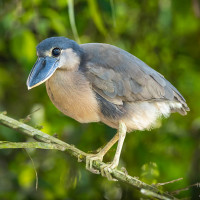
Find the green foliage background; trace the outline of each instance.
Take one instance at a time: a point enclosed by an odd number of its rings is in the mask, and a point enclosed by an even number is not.
[[[105,144],[114,134],[114,130],[100,123],[88,124],[81,124],[65,116],[56,109],[50,101],[46,93],[44,84],[30,91],[26,87],[26,79],[36,59],[36,45],[43,39],[53,36],[65,36],[82,43],[97,42],[113,44],[130,52],[164,75],[183,95],[186,99],[191,111],[184,117],[173,113],[170,118],[160,121],[159,128],[148,132],[135,132],[127,135],[124,145],[119,167],[124,166],[131,176],[135,176],[148,183],[164,182],[183,177],[183,181],[165,186],[165,190],[172,191],[200,181],[200,101],[200,71],[199,67],[200,61],[200,24],[198,8],[198,1],[186,0],[179,1],[171,0],[78,0],[74,1],[70,0],[51,0],[47,1],[37,0],[0,0],[0,111],[8,110],[8,115],[18,119],[24,118],[32,112],[30,125],[43,127],[43,131],[52,135],[56,133],[60,139],[72,144],[87,152],[94,150]],[[25,150],[0,150],[0,199],[80,199],[138,199],[141,195],[135,190],[121,183],[110,182],[100,176],[94,175],[86,171],[83,164],[79,164],[71,158],[66,156],[61,151],[33,150],[28,150],[35,164],[39,179],[38,191],[35,190],[35,172],[31,161]],[[0,126],[0,140],[17,141],[23,141],[30,140],[5,127]],[[193,199],[197,199],[200,192],[197,188],[193,188],[189,191],[181,193],[179,197],[192,196]],[[111,161],[115,152],[116,146],[105,156],[105,161]],[[75,16],[76,28],[74,23],[73,8]]]

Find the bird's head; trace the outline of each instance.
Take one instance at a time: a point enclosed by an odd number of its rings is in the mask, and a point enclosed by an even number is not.
[[[37,49],[37,54],[38,58],[29,75],[27,81],[27,85],[28,89],[32,89],[32,88],[37,86],[48,80],[54,73],[57,69],[73,70],[77,70],[80,63],[82,52],[82,51],[79,45],[74,41],[64,37],[52,37],[44,40],[40,43],[38,44]]]

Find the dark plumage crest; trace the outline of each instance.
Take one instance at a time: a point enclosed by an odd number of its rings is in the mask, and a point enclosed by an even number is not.
[[[38,44],[36,49],[37,49],[38,54],[41,55],[46,51],[48,51],[53,48],[67,49],[70,48],[74,50],[77,54],[81,55],[82,53],[80,46],[74,41],[64,37],[52,37],[48,38],[44,40]]]

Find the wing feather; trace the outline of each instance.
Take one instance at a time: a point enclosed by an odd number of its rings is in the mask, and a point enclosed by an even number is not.
[[[116,104],[121,105],[125,102],[150,101],[160,100],[175,101],[182,103],[185,109],[189,110],[182,95],[178,91],[174,86],[165,79],[162,75],[151,68],[139,59],[138,58],[123,50],[114,46],[106,44],[94,43],[87,44],[82,44],[81,46],[86,54],[87,56],[85,64],[81,66],[84,70],[85,75],[90,82],[94,90],[101,96],[110,102]]]

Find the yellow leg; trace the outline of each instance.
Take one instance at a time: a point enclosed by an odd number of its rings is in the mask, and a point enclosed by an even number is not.
[[[89,154],[86,158],[86,169],[92,172],[97,174],[101,173],[104,176],[108,178],[108,180],[116,180],[114,179],[113,179],[110,173],[111,173],[112,169],[116,168],[118,166],[121,152],[124,140],[126,135],[126,131],[127,129],[125,123],[124,124],[121,120],[119,123],[119,128],[117,133],[106,145],[99,153],[95,154]],[[101,166],[101,172],[100,172],[92,167],[93,161],[98,160],[102,161],[104,156],[108,151],[118,140],[118,144],[116,152],[113,160],[112,163]]]
[[[98,152],[103,155],[105,155],[110,149],[119,139],[119,133],[117,132],[113,138],[109,141],[103,149],[100,150],[102,151]]]
[[[101,173],[97,170],[93,169],[92,165],[93,161],[98,160],[102,161],[104,156],[114,144],[118,141],[119,137],[119,133],[116,133],[116,134],[106,145],[102,150],[101,148],[101,151],[96,154],[88,154],[88,156],[86,158],[86,169],[94,173],[100,174],[98,173]]]
[[[118,131],[119,135],[119,139],[117,149],[113,160],[112,163],[103,165],[101,168],[101,174],[106,177],[109,179],[107,180],[116,180],[114,179],[113,179],[110,173],[112,172],[112,169],[116,168],[118,166],[121,152],[123,144],[126,134],[126,129],[127,131],[126,125],[122,122],[120,122],[119,125],[119,129]]]

